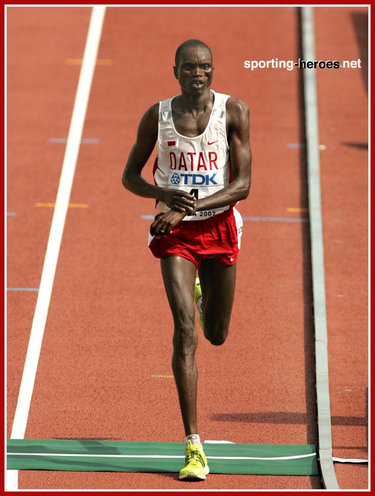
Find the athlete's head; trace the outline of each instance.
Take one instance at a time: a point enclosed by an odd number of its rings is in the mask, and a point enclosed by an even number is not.
[[[193,48],[198,47],[204,48],[210,53],[211,59],[211,64],[212,62],[212,52],[210,48],[207,44],[200,40],[196,39],[190,39],[184,42],[177,48],[175,56],[175,63],[176,67],[178,67],[181,56],[185,49]]]
[[[181,44],[177,49],[175,59],[174,73],[180,84],[182,90],[188,93],[198,94],[204,92],[210,87],[212,80],[214,67],[211,49],[202,41],[195,39],[190,39]]]

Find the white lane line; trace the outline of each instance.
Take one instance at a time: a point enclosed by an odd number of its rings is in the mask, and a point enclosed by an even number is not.
[[[14,491],[18,489],[18,470],[15,470],[7,469],[5,475],[5,491]]]
[[[361,459],[353,458],[347,459],[336,457],[334,457],[331,459],[335,462],[340,463],[351,463],[349,464],[362,463],[367,464],[369,461],[366,459]]]
[[[86,454],[54,453],[8,452],[8,456],[36,456],[59,457],[82,457],[89,458],[87,457],[100,458],[122,458],[165,459],[181,459],[186,458],[182,455],[131,455],[109,454],[94,454],[84,453]],[[316,456],[316,452],[307,454],[291,456],[273,457],[245,457],[228,456],[230,457],[222,456],[211,456],[207,455],[207,459],[216,460],[250,460],[273,461],[293,460],[312,457]]]
[[[56,201],[41,278],[40,286],[29,341],[13,425],[11,439],[23,439],[25,433],[38,363],[49,306],[58,257],[75,170],[86,112],[95,66],[105,12],[105,6],[94,6],[92,10],[85,50],[74,105],[66,149],[60,179]]]
[[[308,189],[309,207],[311,250],[312,280],[314,311],[316,387],[318,422],[318,428],[319,460],[324,488],[329,489],[339,489],[332,458],[332,444],[328,365],[327,326],[324,263],[323,233],[321,206],[319,134],[316,73],[316,69],[304,69],[303,73],[304,81],[304,98],[307,153]],[[302,29],[302,50],[304,60],[315,60],[315,38],[314,7],[304,5],[301,9]]]

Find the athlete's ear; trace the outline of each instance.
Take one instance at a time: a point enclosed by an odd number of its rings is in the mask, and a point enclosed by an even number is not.
[[[175,66],[173,66],[173,68],[174,74],[176,79],[178,79],[177,67]]]

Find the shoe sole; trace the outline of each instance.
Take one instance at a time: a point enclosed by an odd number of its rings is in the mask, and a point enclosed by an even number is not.
[[[197,480],[204,480],[206,479],[206,475],[209,474],[209,467],[206,467],[205,472],[204,474],[199,475],[192,472],[188,474],[183,476],[179,476],[179,479],[182,480],[192,480],[190,481]]]

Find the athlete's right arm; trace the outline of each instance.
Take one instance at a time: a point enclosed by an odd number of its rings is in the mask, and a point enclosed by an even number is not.
[[[195,205],[195,199],[186,192],[173,189],[159,187],[148,183],[141,175],[142,170],[149,158],[154,148],[158,134],[158,116],[159,104],[155,104],[147,110],[140,122],[138,129],[136,141],[131,150],[122,177],[122,182],[125,188],[137,195],[162,201],[168,205],[168,207],[179,212],[192,211]]]

